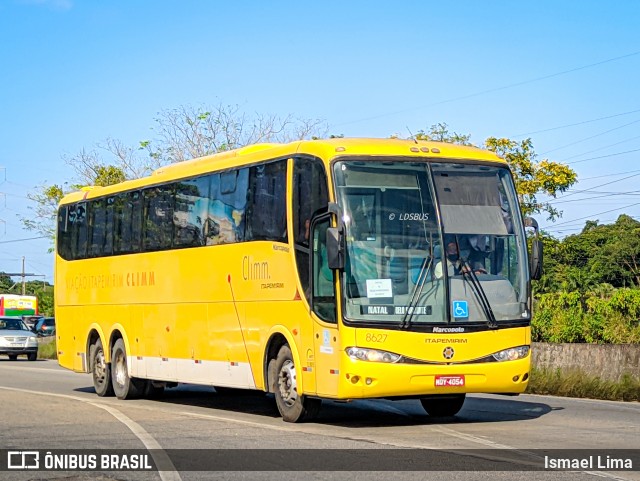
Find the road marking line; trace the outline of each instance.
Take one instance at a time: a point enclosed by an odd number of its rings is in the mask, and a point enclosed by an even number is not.
[[[182,481],[180,475],[164,450],[154,437],[150,434],[139,424],[115,408],[104,403],[100,403],[92,401],[75,396],[53,393],[0,386],[0,389],[31,394],[50,396],[79,401],[102,409],[106,411],[123,424],[139,439],[149,451],[157,465],[170,466],[174,468],[172,471],[157,471],[162,481]]]
[[[19,370],[26,371],[41,371],[49,373],[66,374],[72,375],[76,376],[78,373],[68,370],[62,370],[54,368],[34,367],[30,367],[11,365],[11,371]],[[88,374],[86,373],[79,373],[82,374]],[[0,367],[4,367],[1,364]]]
[[[150,452],[157,466],[168,466],[173,468],[173,470],[167,471],[157,471],[162,481],[182,481],[180,475],[164,450],[155,438],[145,430],[142,426],[125,415],[120,411],[106,404],[84,401],[91,405],[105,410],[118,420],[127,426],[131,431],[145,446]]]

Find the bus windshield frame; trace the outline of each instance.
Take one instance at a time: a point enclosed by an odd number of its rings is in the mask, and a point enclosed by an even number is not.
[[[512,176],[506,164],[471,161],[420,161],[404,158],[346,158],[335,159],[332,167],[336,199],[343,213],[346,264],[341,276],[342,319],[346,325],[392,328],[431,329],[435,326],[477,326],[481,329],[530,324],[531,317],[526,240]]]

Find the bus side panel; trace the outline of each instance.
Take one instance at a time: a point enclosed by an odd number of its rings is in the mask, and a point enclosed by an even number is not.
[[[89,353],[87,347],[87,337],[90,323],[87,320],[84,307],[74,306],[59,306],[56,312],[56,338],[58,357],[58,361],[61,366],[78,372],[87,372],[89,367]]]
[[[75,331],[73,325],[72,313],[73,307],[65,307],[59,306],[56,310],[56,338],[58,357],[58,361],[61,366],[68,369],[75,370],[75,361],[77,349],[74,338]]]
[[[246,320],[242,325],[247,326],[254,326],[250,329],[244,328],[246,344],[252,369],[258,388],[265,389],[266,383],[264,377],[265,350],[270,336],[275,330],[292,339],[295,344],[295,348],[292,352],[298,351],[300,357],[296,376],[301,376],[301,384],[305,394],[316,394],[315,365],[313,351],[313,328],[311,319],[304,303],[300,300],[284,301],[250,302],[246,303]]]

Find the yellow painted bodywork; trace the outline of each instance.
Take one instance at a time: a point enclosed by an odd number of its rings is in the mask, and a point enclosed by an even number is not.
[[[302,393],[337,399],[414,395],[456,392],[495,392],[518,393],[527,388],[523,376],[529,372],[530,357],[512,362],[444,365],[442,351],[449,343],[431,342],[427,339],[466,339],[454,344],[456,362],[481,358],[499,350],[530,343],[530,329],[526,327],[449,335],[377,329],[356,328],[322,322],[312,313],[303,295],[296,270],[292,230],[288,245],[265,241],[190,248],[67,262],[57,255],[55,268],[57,341],[60,366],[77,371],[86,371],[90,335],[96,333],[107,347],[117,330],[124,339],[128,356],[236,363],[249,363],[256,389],[265,389],[265,349],[274,334],[283,335],[291,347],[298,374],[298,390]],[[289,159],[302,154],[316,157],[324,161],[328,175],[331,161],[343,156],[396,157],[423,159],[461,159],[505,163],[491,152],[449,144],[388,139],[333,139],[253,146],[164,167],[147,177],[107,187],[97,187],[70,194],[62,200],[62,204],[70,203],[272,159]],[[348,346],[371,347],[438,364],[384,364],[351,360],[344,352]],[[434,374],[466,375],[465,388],[434,388]],[[385,333],[384,342],[369,342],[366,333]],[[293,164],[290,160],[287,190],[290,200]],[[287,213],[289,229],[293,224],[290,204]],[[333,188],[329,174],[329,193],[333,201]],[[279,288],[269,288],[267,284],[277,284]]]

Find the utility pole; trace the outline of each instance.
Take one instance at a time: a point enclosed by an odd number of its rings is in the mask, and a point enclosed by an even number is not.
[[[22,295],[26,295],[26,277],[37,277],[42,276],[34,273],[25,273],[25,256],[22,256],[22,271],[19,273],[10,273],[0,272],[0,274],[12,277],[13,276],[20,276],[21,280],[22,290],[21,288]],[[15,283],[14,286],[15,288]]]
[[[22,295],[24,296],[26,293],[26,285],[25,266],[25,256],[22,256]]]

